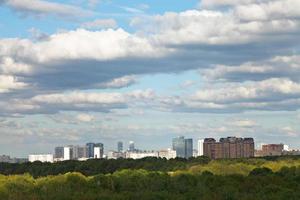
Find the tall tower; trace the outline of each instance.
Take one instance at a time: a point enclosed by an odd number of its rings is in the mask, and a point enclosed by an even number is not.
[[[94,150],[94,158],[99,158],[97,159],[102,158],[103,158],[104,152],[104,145],[101,143],[97,143],[96,145],[95,143]]]
[[[182,158],[189,158],[193,156],[193,140],[191,139],[185,139],[183,136],[179,136],[181,137],[173,138],[172,143],[173,150],[176,151],[176,156]]]
[[[119,141],[117,145],[118,152],[123,152],[123,142]]]
[[[95,144],[93,143],[88,143],[86,144],[87,152],[87,158],[94,158],[94,150]]]
[[[203,150],[204,146],[203,147],[204,143],[204,139],[199,139],[198,142],[198,156],[203,156],[204,154]]]
[[[135,150],[135,148],[134,141],[129,141],[129,152],[134,152]]]

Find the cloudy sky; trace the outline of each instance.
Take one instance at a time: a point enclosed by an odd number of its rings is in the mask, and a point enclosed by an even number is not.
[[[300,0],[292,0],[129,0],[0,0],[0,154],[8,154],[14,156],[25,156],[30,153],[52,153],[54,146],[70,144],[83,144],[91,141],[104,143],[106,150],[115,149],[117,141],[121,140],[127,145],[129,140],[134,140],[138,149],[160,149],[170,147],[172,137],[183,135],[194,138],[231,136],[254,137],[257,143],[284,143],[293,148],[300,148],[300,50]]]

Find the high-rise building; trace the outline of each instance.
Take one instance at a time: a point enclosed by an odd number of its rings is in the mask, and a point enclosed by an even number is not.
[[[55,147],[54,158],[60,160],[62,160],[64,157],[64,147]]]
[[[193,157],[193,139],[185,139],[185,158],[188,158]]]
[[[263,145],[262,148],[263,156],[278,156],[282,155],[282,153],[284,149],[284,144],[265,144],[267,145]]]
[[[119,141],[121,142],[118,142],[117,146],[118,152],[123,152],[123,142]]]
[[[186,139],[182,136],[175,138],[173,138],[172,143],[172,147],[176,152],[176,156],[178,157],[185,158],[189,158],[193,156],[193,140],[191,139]]]
[[[242,138],[232,137],[229,137],[225,138],[221,138],[217,143],[215,139],[211,138],[207,138],[204,140],[203,147],[203,154],[208,157],[212,159],[229,158],[245,158],[254,157],[254,142],[253,138]]]
[[[98,143],[94,145],[94,155],[93,157],[97,159],[102,158],[103,158],[104,152],[104,145],[102,143]]]
[[[94,151],[95,143],[88,143],[86,144],[87,152],[87,158],[94,158]]]
[[[185,140],[183,136],[179,136],[181,137],[173,138],[172,142],[172,146],[173,150],[177,151],[176,152],[176,156],[181,158],[185,158]]]
[[[203,156],[203,149],[204,139],[199,139],[198,142],[198,156]]]
[[[69,147],[64,147],[64,156],[63,160],[69,160],[73,159],[73,150],[71,146],[67,146]]]
[[[80,159],[87,158],[87,148],[86,146],[82,146],[76,145],[77,146],[73,146],[73,159],[77,159],[76,160]]]
[[[129,152],[134,152],[135,150],[135,146],[134,141],[129,141],[129,150],[128,148]]]

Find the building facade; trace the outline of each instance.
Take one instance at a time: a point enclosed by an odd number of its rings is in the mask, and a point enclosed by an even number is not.
[[[266,144],[262,145],[262,146],[261,150],[257,150],[256,153],[256,157],[271,156],[279,156],[283,155],[284,149],[284,144]]]
[[[135,146],[134,141],[129,141],[129,146],[128,151],[130,152],[134,152],[135,150]]]
[[[158,152],[158,156],[161,158],[166,158],[167,160],[176,158],[177,154],[176,156],[176,151],[171,149],[166,149],[168,150],[161,150]]]
[[[218,143],[214,138],[208,138],[204,139],[203,146],[203,155],[208,157],[212,159],[235,158],[245,158],[254,157],[254,139],[252,138],[242,138],[232,137],[228,137],[226,138],[221,138]]]
[[[175,138],[173,138],[172,143],[172,147],[175,152],[176,150],[176,156],[182,158],[189,158],[193,156],[193,140],[191,139],[186,139],[182,136]]]
[[[123,142],[119,141],[121,142],[118,142],[117,147],[117,151],[119,152],[123,152]]]
[[[200,156],[203,156],[204,154],[203,153],[203,149],[204,139],[199,139],[197,145],[198,143],[198,154],[196,155]]]
[[[29,155],[28,158],[29,162],[33,162],[37,161],[44,162],[48,162],[53,163],[53,155],[51,154],[31,154],[33,155]]]

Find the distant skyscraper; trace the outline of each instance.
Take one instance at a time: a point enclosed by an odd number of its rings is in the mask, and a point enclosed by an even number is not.
[[[175,138],[173,138],[172,142],[173,150],[177,151],[176,152],[177,157],[185,158],[189,158],[193,156],[193,140],[191,139],[186,139],[182,136]]]
[[[95,143],[88,143],[86,144],[87,150],[87,158],[94,158],[94,151]]]
[[[118,152],[122,152],[123,150],[123,142],[119,141],[121,142],[118,142],[117,146],[118,144],[117,148],[118,146]]]
[[[193,140],[191,139],[185,139],[185,158],[188,158],[193,157]]]
[[[54,158],[61,159],[65,158],[64,157],[64,147],[55,147],[55,149]]]
[[[135,146],[133,141],[130,141],[129,144],[129,150],[130,152],[134,152],[135,150]]]
[[[103,158],[104,152],[104,145],[102,143],[98,143],[94,145],[94,158],[100,159],[98,158]]]
[[[76,145],[77,146],[73,146],[73,158],[76,159],[86,158],[87,156],[87,148],[86,146],[82,146]]]
[[[176,152],[176,156],[181,158],[185,158],[185,140],[183,136],[180,137],[174,138],[173,137],[172,144],[173,150],[177,151]]]
[[[64,156],[63,160],[71,160],[73,157],[72,147],[64,147]]]
[[[204,139],[199,139],[198,142],[198,156],[203,156],[203,147]]]

